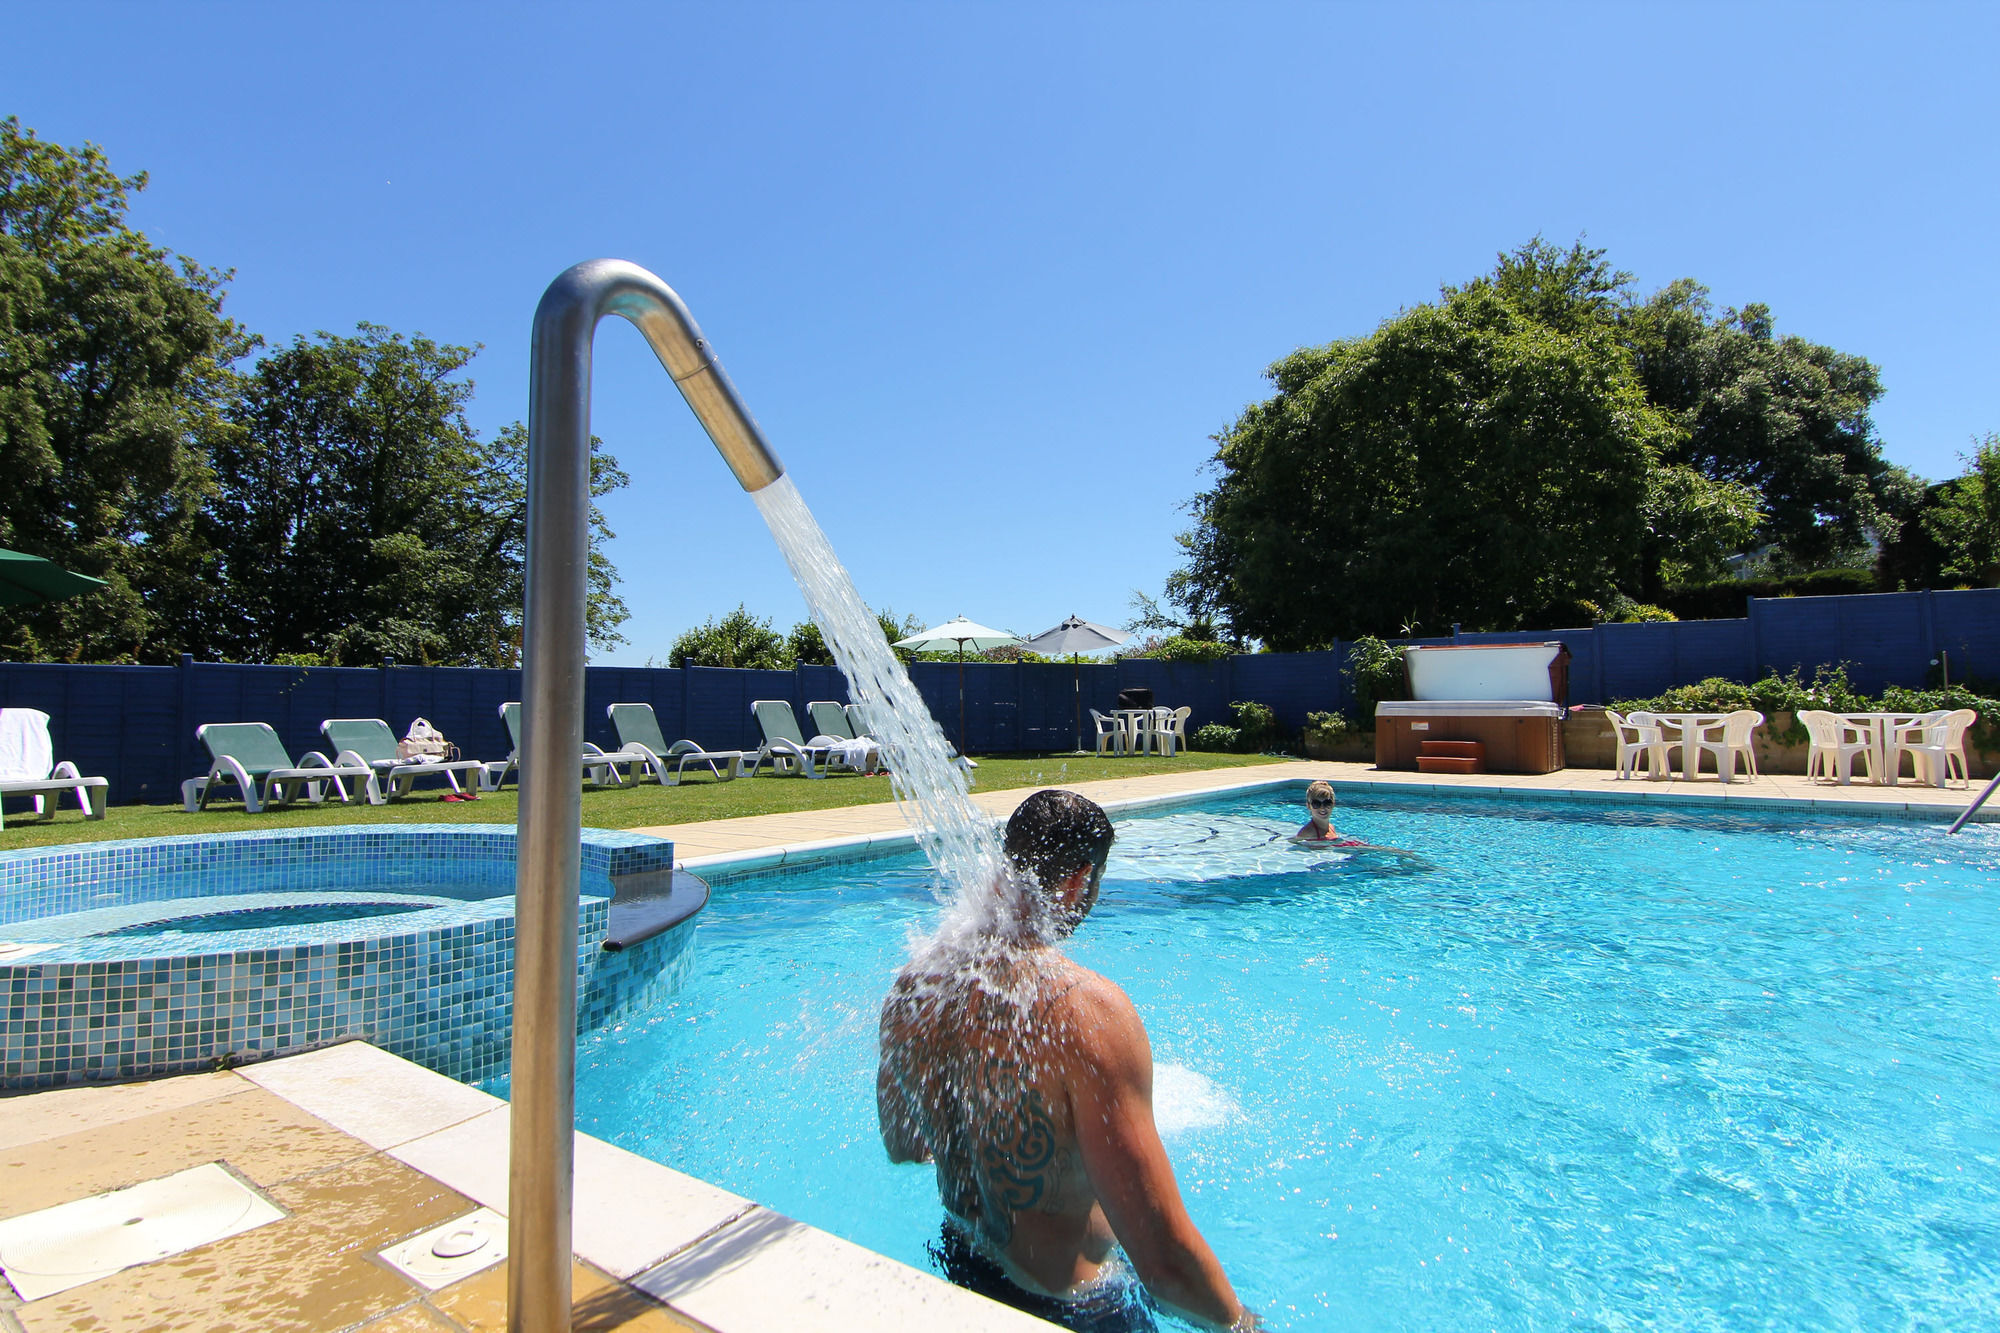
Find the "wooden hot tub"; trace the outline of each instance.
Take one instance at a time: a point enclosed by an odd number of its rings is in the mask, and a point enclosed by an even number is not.
[[[1405,648],[1403,661],[1412,699],[1378,703],[1376,711],[1376,767],[1383,769],[1415,771],[1426,742],[1477,742],[1484,753],[1477,771],[1545,774],[1565,768],[1562,726],[1570,655],[1563,643],[1525,644],[1422,647]]]

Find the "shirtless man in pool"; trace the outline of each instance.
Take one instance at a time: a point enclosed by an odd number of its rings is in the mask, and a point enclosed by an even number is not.
[[[882,1010],[877,1106],[882,1136],[892,1162],[932,1162],[948,1217],[934,1253],[952,1281],[1075,1330],[1152,1329],[1152,1315],[1121,1275],[1118,1246],[1153,1299],[1208,1328],[1249,1330],[1262,1327],[1239,1301],[1216,1258],[1186,1212],[1152,1115],[1152,1056],[1143,1023],[1118,985],[1068,960],[1058,947],[1094,906],[1114,831],[1100,807],[1075,793],[1047,790],[1032,795],[1009,820],[1004,848],[1016,872],[965,920],[952,922],[902,970]]]

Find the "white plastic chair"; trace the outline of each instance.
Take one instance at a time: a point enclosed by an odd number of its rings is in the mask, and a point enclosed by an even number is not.
[[[1167,730],[1171,735],[1171,747],[1169,754],[1179,753],[1187,748],[1186,724],[1192,713],[1192,706],[1183,706],[1172,711]]]
[[[1969,786],[1969,768],[1965,745],[1966,735],[1979,718],[1976,710],[1965,708],[1949,712],[1943,721],[1946,774],[1948,778],[1954,767],[1960,780]]]
[[[1945,710],[1938,710],[1909,718],[1892,726],[1885,722],[1882,746],[1885,759],[1885,771],[1893,779],[1900,780],[1904,754],[1910,756],[1913,780],[1930,785],[1944,785],[1931,771],[1933,762],[1943,758],[1941,725],[1949,713]]]
[[[1118,754],[1128,754],[1132,748],[1133,734],[1122,717],[1108,716],[1092,708],[1090,712],[1095,728],[1096,754],[1105,754],[1107,744],[1113,747]]]
[[[1807,773],[1808,780],[1820,779],[1835,780],[1842,785],[1850,784],[1853,759],[1858,753],[1865,760],[1869,779],[1875,778],[1873,741],[1866,726],[1846,721],[1832,712],[1820,710],[1804,710],[1797,717],[1808,729],[1810,740]]]
[[[1638,757],[1642,752],[1646,754],[1649,780],[1670,776],[1667,750],[1663,730],[1649,712],[1637,711],[1627,717],[1607,708],[1606,715],[1612,724],[1617,741],[1617,779],[1625,779],[1635,774]]]
[[[1701,755],[1709,754],[1714,757],[1719,778],[1724,783],[1733,782],[1737,758],[1744,760],[1747,777],[1759,777],[1754,751],[1754,729],[1765,721],[1762,712],[1744,709],[1728,713],[1720,723],[1721,737],[1710,739],[1711,726],[1700,727],[1696,735],[1686,738],[1683,747],[1683,777],[1691,781],[1699,775]]]
[[[1965,734],[1977,719],[1977,712],[1968,708],[1927,714],[1918,726],[1898,728],[1889,740],[1888,761],[1890,772],[1899,774],[1902,754],[1911,755],[1914,779],[1929,785],[1946,787],[1954,770],[1969,786],[1969,775],[1964,748]]]

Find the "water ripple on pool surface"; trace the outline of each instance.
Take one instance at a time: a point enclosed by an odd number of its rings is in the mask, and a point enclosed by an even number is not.
[[[2000,1325],[2000,1059],[1990,1035],[2000,1024],[2000,828],[1944,837],[1942,825],[1533,806],[1525,802],[1343,798],[1335,821],[1344,834],[1421,852],[1421,867],[1314,856],[1282,841],[1302,818],[1296,801],[1244,800],[1120,823],[1101,906],[1074,938],[1074,955],[1128,989],[1152,1032],[1161,1125],[1190,1207],[1241,1292],[1279,1328],[1967,1327]],[[875,1016],[910,929],[934,913],[925,867],[906,863],[844,864],[793,876],[721,881],[697,937],[697,968],[682,995],[584,1043],[578,1083],[582,1127],[920,1267],[939,1214],[930,1172],[887,1164],[874,1125]]]

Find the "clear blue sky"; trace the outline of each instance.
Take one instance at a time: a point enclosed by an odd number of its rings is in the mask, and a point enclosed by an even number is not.
[[[1262,368],[1296,347],[1359,334],[1536,234],[1600,245],[1648,291],[1684,275],[1706,282],[1719,305],[1768,302],[1779,328],[1873,359],[1889,389],[1876,415],[1889,457],[1932,479],[1956,474],[1973,437],[1997,430],[1996,55],[2000,22],[1992,5],[863,5],[27,4],[7,5],[4,106],[49,140],[100,143],[120,170],[152,173],[134,217],[156,242],[235,273],[226,310],[271,341],[364,321],[482,346],[473,419],[486,432],[524,415],[529,317],[547,281],[576,260],[615,255],[649,266],[681,292],[871,603],[933,623],[957,614],[1031,634],[1071,614],[1120,623],[1132,589],[1160,590],[1214,433],[1265,392]],[[787,628],[804,609],[761,523],[634,332],[615,319],[600,329],[594,424],[634,481],[608,504],[632,643],[607,661],[662,659],[677,632],[741,603]]]

